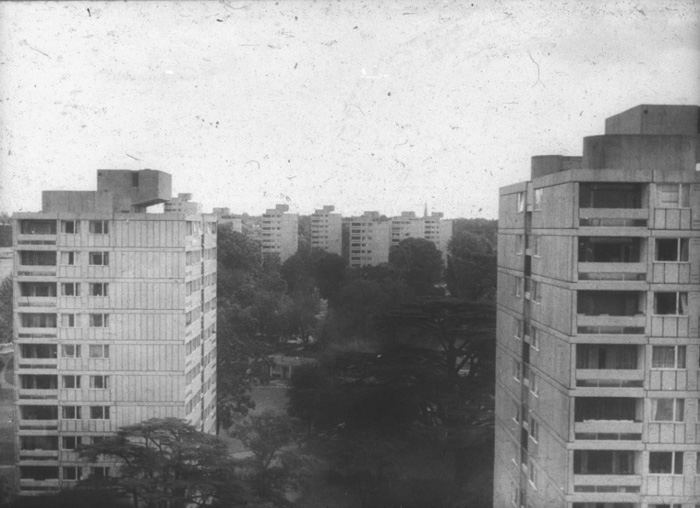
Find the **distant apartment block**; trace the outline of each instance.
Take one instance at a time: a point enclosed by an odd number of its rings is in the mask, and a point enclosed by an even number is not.
[[[311,244],[312,248],[319,248],[329,253],[342,255],[342,216],[338,213],[333,213],[335,209],[334,206],[325,206],[321,209],[317,209],[311,217]]]
[[[345,219],[348,230],[348,246],[347,250],[348,264],[351,267],[374,266],[388,262],[391,239],[391,223],[389,219],[383,218],[375,211],[366,211],[362,216]]]
[[[187,215],[202,214],[202,205],[199,203],[191,201],[192,197],[192,193],[179,193],[177,197],[166,201],[164,205],[164,213],[183,213]]]
[[[189,212],[147,213],[147,207],[170,201],[171,176],[159,171],[98,170],[96,192],[44,191],[42,212],[13,215],[15,351],[15,378],[17,409],[17,484],[21,494],[38,494],[73,486],[88,475],[114,475],[115,464],[108,462],[87,464],[78,458],[76,449],[130,424],[156,417],[180,417],[204,432],[215,433],[216,413],[216,218],[210,215],[194,215]]]
[[[274,209],[268,209],[262,217],[261,229],[262,251],[263,255],[278,255],[282,263],[297,252],[298,246],[298,214],[288,213],[289,205],[278,204]]]
[[[415,212],[402,212],[400,216],[391,218],[391,245],[396,246],[403,240],[407,238],[421,238],[432,242],[443,255],[443,260],[446,260],[448,244],[452,236],[452,220],[447,220],[443,219],[443,214],[434,212],[429,217],[427,213],[422,217],[416,216]]]
[[[242,217],[238,215],[234,215],[230,213],[230,208],[222,207],[214,207],[212,213],[217,217],[218,225],[229,225],[234,232],[243,233],[243,224]]]
[[[582,158],[553,155],[532,157],[531,180],[500,188],[498,252],[498,286],[494,508],[697,508],[700,504],[700,194],[700,108],[694,106],[641,105],[605,120],[605,135],[584,137]]]

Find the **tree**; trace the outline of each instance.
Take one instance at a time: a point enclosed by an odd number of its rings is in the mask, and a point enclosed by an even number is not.
[[[448,288],[452,296],[473,300],[495,301],[497,270],[496,245],[487,233],[477,233],[465,230],[460,230],[454,234],[448,246],[448,263],[446,279]]]
[[[142,504],[149,508],[182,508],[193,505],[198,507],[213,506],[216,501],[229,506],[237,506],[245,499],[242,485],[235,476],[234,464],[228,455],[226,445],[216,437],[202,432],[178,419],[168,418],[164,419],[153,419],[119,429],[116,434],[98,442],[81,448],[79,456],[94,463],[101,457],[110,457],[119,461],[119,472],[117,476],[101,477],[91,477],[81,482],[83,487],[113,490],[131,496],[135,508]]]
[[[406,238],[397,245],[391,248],[389,255],[389,263],[401,273],[408,286],[412,288],[417,295],[426,296],[434,293],[435,286],[441,279],[443,266],[442,257],[440,253],[432,242],[419,238]]]
[[[232,437],[238,438],[253,455],[242,464],[244,476],[250,479],[255,494],[261,499],[286,504],[284,496],[290,489],[299,489],[299,481],[303,476],[304,459],[299,450],[299,421],[288,416],[271,412],[264,412],[236,423],[231,433]]]
[[[420,353],[429,357],[434,357],[446,376],[448,387],[455,387],[461,372],[466,371],[465,376],[469,380],[487,374],[487,369],[493,368],[495,345],[495,308],[492,304],[475,302],[454,298],[434,298],[421,300],[403,305],[400,309],[385,314],[379,318],[378,327],[396,344],[412,346]]]
[[[0,284],[0,344],[5,343],[13,342],[13,281],[11,277],[6,277]]]

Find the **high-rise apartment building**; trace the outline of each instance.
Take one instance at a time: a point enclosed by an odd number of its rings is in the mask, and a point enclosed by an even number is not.
[[[20,494],[37,494],[72,486],[83,476],[113,474],[113,463],[84,464],[74,450],[124,426],[156,417],[180,417],[205,432],[215,433],[216,403],[216,218],[209,215],[177,213],[147,213],[147,207],[170,199],[171,175],[158,171],[99,170],[97,192],[44,191],[42,212],[13,215],[15,349],[17,421],[17,477]]]
[[[700,504],[700,334],[700,175],[696,169],[700,158],[700,114],[697,106],[665,106],[641,105],[606,120],[605,135],[584,138],[582,157],[533,156],[531,180],[501,188],[499,218],[496,416],[494,508],[697,508]]]
[[[289,205],[279,204],[273,209],[267,209],[262,218],[261,234],[263,255],[278,255],[282,263],[297,252],[298,248],[298,214],[288,213]]]
[[[443,219],[443,213],[434,212],[429,216],[426,211],[423,217],[417,217],[415,212],[402,212],[400,216],[391,218],[391,246],[396,246],[403,240],[407,238],[421,238],[432,242],[441,253],[443,257],[443,261],[447,261],[447,250],[453,231],[452,224],[452,220]]]
[[[314,214],[311,217],[311,244],[312,248],[319,248],[329,253],[342,255],[342,216],[338,213],[333,213],[335,209],[334,206],[325,206],[321,209],[316,209]]]
[[[373,266],[388,262],[391,239],[391,223],[389,219],[383,218],[375,211],[367,211],[361,216],[344,219],[348,227],[348,265],[352,267]]]

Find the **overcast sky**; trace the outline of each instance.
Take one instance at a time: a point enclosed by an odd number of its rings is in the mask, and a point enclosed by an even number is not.
[[[0,116],[3,120],[0,153],[0,211],[39,211],[42,189],[95,189],[96,168],[157,169],[173,174],[173,192],[192,192],[208,211],[214,206],[227,206],[237,213],[258,214],[280,202],[305,215],[329,203],[346,216],[374,209],[391,216],[407,209],[422,212],[424,204],[451,217],[497,217],[497,187],[529,178],[530,156],[540,154],[580,155],[583,136],[603,133],[605,118],[641,103],[700,104],[700,7],[696,1],[412,1],[246,1],[218,2],[0,2]]]

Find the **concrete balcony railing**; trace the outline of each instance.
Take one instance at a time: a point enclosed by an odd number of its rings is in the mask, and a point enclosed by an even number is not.
[[[577,324],[580,328],[581,326],[600,327],[646,327],[646,316],[642,314],[631,316],[613,316],[604,314],[600,315],[591,315],[577,314]]]
[[[597,380],[617,380],[621,381],[644,380],[645,374],[644,370],[640,369],[582,369],[576,368],[576,379]]]
[[[574,474],[574,485],[579,486],[591,485],[598,486],[628,486],[639,487],[642,483],[642,477],[638,474]]]
[[[626,420],[587,420],[582,422],[575,422],[574,427],[575,433],[596,434],[642,434],[643,423]]]
[[[58,395],[58,389],[34,389],[18,388],[18,396],[21,400],[23,398],[40,399],[56,399]]]
[[[20,449],[20,460],[24,459],[31,460],[36,457],[41,460],[47,457],[53,457],[58,458],[59,450],[45,450],[41,449],[25,450]]]
[[[58,358],[26,358],[20,356],[19,361],[19,368],[40,368],[49,370],[49,367],[57,368]]]
[[[49,308],[56,307],[57,301],[57,297],[37,297],[39,296],[23,297],[21,296],[17,298],[17,303],[18,307],[44,307]]]
[[[630,281],[644,281],[646,278],[646,266],[642,263],[618,263],[580,262],[578,266],[579,280],[600,281],[617,281],[621,280]]]
[[[24,234],[17,232],[16,237],[17,245],[53,245],[56,243],[57,235],[56,233],[50,234],[32,234],[24,233]]]
[[[56,276],[57,270],[57,265],[21,265],[17,267],[17,276]]]

